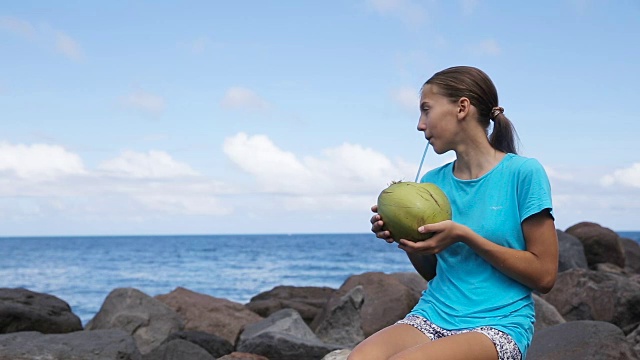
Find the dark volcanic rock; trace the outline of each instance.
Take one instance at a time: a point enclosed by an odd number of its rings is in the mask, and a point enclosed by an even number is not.
[[[640,284],[625,276],[610,272],[605,272],[581,269],[572,269],[559,274],[554,288],[548,293],[540,296],[554,306],[566,321],[585,320],[594,320],[610,322],[629,333],[640,321]]]
[[[406,278],[378,272],[368,272],[362,274],[349,277],[327,303],[321,312],[311,324],[311,328],[315,330],[324,320],[328,316],[329,312],[341,302],[341,298],[352,289],[359,285],[363,286],[365,301],[360,311],[363,332],[367,337],[381,329],[392,324],[401,319],[415,306],[421,295],[416,286],[408,283]]]
[[[620,238],[620,241],[623,247],[625,254],[625,262],[626,270],[630,273],[640,274],[640,245],[635,241],[631,239],[625,238]]]
[[[631,345],[626,339],[621,329],[610,323],[598,321],[571,321],[563,324],[552,326],[536,332],[527,355],[527,360],[634,360],[638,359]]]
[[[361,321],[360,310],[364,302],[364,291],[362,286],[356,286],[347,293],[336,306],[328,312],[323,321],[315,330],[316,335],[325,343],[341,345],[343,347],[352,348],[365,338],[362,330]]]
[[[182,322],[178,314],[158,300],[151,297],[136,289],[130,288],[119,288],[112,291],[107,297],[98,313],[86,326],[86,330],[107,329],[121,329],[133,336],[142,355],[148,353],[163,342],[170,334],[182,329]]]
[[[339,348],[339,346],[325,344],[314,334],[295,310],[291,309],[283,309],[273,314],[260,322],[248,325],[240,336],[237,347],[238,351],[262,355],[270,359],[291,360],[319,360],[328,353]]]
[[[331,295],[335,293],[336,289],[325,287],[306,287],[284,286],[278,286],[270,290],[259,294],[251,298],[250,302],[246,304],[247,308],[263,317],[267,317],[272,314],[282,309],[289,308],[296,310],[309,325],[321,310]]]
[[[625,267],[625,255],[621,244],[619,235],[611,229],[603,227],[598,224],[589,222],[582,222],[568,228],[565,232],[576,237],[582,242],[589,267],[593,267],[599,263],[611,263],[623,268]]]
[[[143,360],[215,360],[215,358],[205,350],[199,346],[191,342],[180,339],[174,339],[174,340],[167,342],[156,348],[148,354],[143,355]]]
[[[37,359],[46,360],[141,360],[141,356],[132,337],[123,330],[108,330],[80,331],[63,334],[43,334],[36,332],[21,332],[4,335],[0,335],[0,360],[33,360]]]
[[[51,334],[58,333],[67,333],[82,330],[82,326],[80,318],[72,313],[69,305],[64,301],[54,296],[46,294],[34,292],[21,288],[12,289],[8,288],[0,288],[0,333],[9,333],[23,331],[34,331]]]
[[[535,311],[536,321],[534,325],[535,331],[538,331],[542,329],[547,327],[557,325],[566,322],[562,316],[555,307],[536,294],[532,294],[535,304]]]
[[[185,323],[184,330],[202,331],[220,336],[234,345],[239,334],[246,325],[262,320],[262,317],[246,308],[243,304],[233,302],[229,300],[195,292],[181,287],[178,287],[169,293],[156,296],[156,298],[180,314]]]
[[[587,261],[582,243],[579,239],[574,236],[557,229],[557,233],[559,249],[559,262],[558,271],[561,272],[574,268],[582,268],[587,269],[588,267]]]
[[[213,334],[199,331],[180,331],[171,334],[165,341],[165,343],[178,339],[185,340],[195,344],[204,349],[215,358],[221,357],[228,354],[233,353],[234,347],[230,342],[223,338]]]

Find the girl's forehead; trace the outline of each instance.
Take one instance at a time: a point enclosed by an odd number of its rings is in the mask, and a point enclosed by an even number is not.
[[[421,94],[421,101],[430,100],[434,100],[439,97],[443,97],[442,96],[436,92],[436,87],[430,84],[426,84],[422,89]]]

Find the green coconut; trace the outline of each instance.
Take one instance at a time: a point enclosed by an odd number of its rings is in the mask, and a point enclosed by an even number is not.
[[[432,233],[421,233],[417,230],[421,225],[431,224],[452,219],[452,213],[450,203],[444,192],[436,185],[432,183],[398,182],[394,182],[381,192],[377,200],[378,212],[384,224],[383,229],[390,232],[394,240],[405,239],[415,242],[426,240],[431,237]]]

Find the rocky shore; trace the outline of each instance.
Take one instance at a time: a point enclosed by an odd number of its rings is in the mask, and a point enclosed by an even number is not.
[[[217,360],[333,360],[346,359],[353,346],[378,330],[402,318],[416,304],[427,283],[416,273],[395,273],[369,272],[351,276],[338,288],[280,286],[255,296],[246,305],[179,287],[169,293],[152,297],[134,288],[118,288],[109,293],[97,314],[84,326],[65,301],[53,295],[33,292],[27,289],[0,288],[0,360],[46,359],[51,360]],[[619,237],[614,231],[594,223],[582,222],[558,233],[560,252],[558,281],[552,291],[543,295],[534,294],[536,305],[536,331],[527,360],[625,360],[640,359],[640,246],[633,240]]]

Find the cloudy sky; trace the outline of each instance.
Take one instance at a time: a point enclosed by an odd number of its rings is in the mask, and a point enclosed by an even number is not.
[[[417,129],[419,88],[434,72],[453,65],[474,65],[489,73],[498,88],[501,103],[520,135],[522,155],[539,159],[551,178],[557,225],[561,230],[580,221],[594,221],[615,230],[640,230],[640,118],[637,107],[640,88],[640,2],[636,0],[605,1],[575,0],[516,2],[474,0],[448,1],[438,0],[238,1],[63,1],[16,1],[0,5],[0,235],[221,234],[270,233],[329,233],[369,231],[370,208],[380,191],[393,180],[413,180],[426,142]],[[423,171],[452,160],[455,155],[428,152]]]

